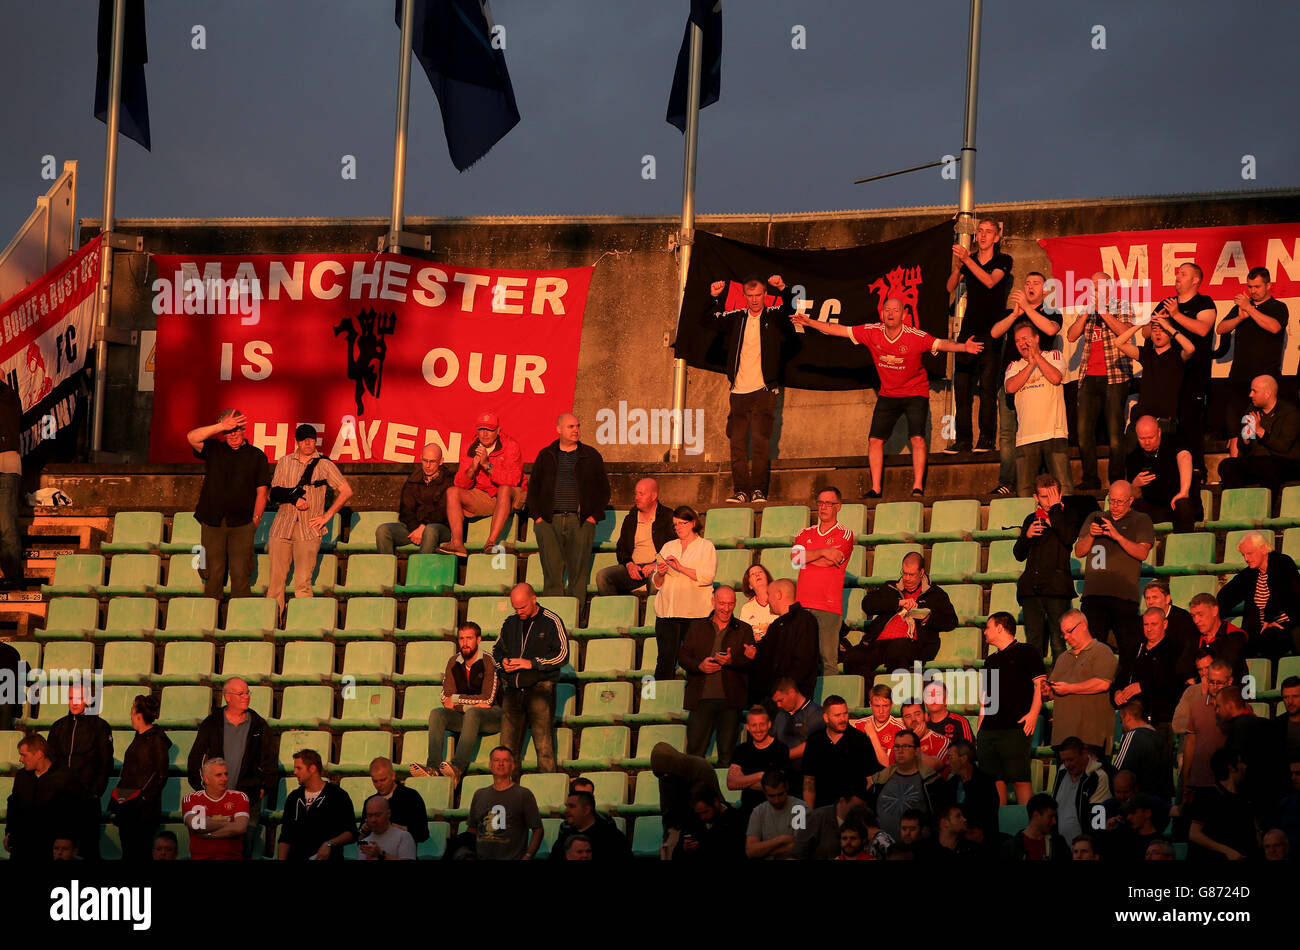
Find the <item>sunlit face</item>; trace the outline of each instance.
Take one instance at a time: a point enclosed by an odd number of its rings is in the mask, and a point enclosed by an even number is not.
[[[1037,505],[1048,510],[1052,500],[1050,488],[1043,488],[1041,489],[1035,489],[1034,496]]]
[[[243,714],[249,707],[251,700],[251,692],[246,682],[241,679],[232,679],[226,683],[223,689],[223,696],[230,711],[236,714]]]
[[[1143,629],[1148,645],[1153,645],[1163,637],[1167,628],[1167,623],[1163,614],[1149,613],[1143,615]]]
[[[1024,285],[1024,293],[1026,300],[1031,306],[1035,306],[1043,300],[1045,284],[1043,277],[1037,274],[1033,274],[1026,277]]]
[[[469,660],[476,655],[479,649],[481,640],[480,635],[471,628],[465,627],[458,631],[457,641],[459,653],[465,660]]]
[[[1154,452],[1159,448],[1161,440],[1161,431],[1158,424],[1153,421],[1139,421],[1136,427],[1136,432],[1138,441],[1143,450],[1147,452]]]
[[[1295,686],[1282,689],[1282,700],[1288,716],[1294,717],[1300,714],[1300,687]]]
[[[72,686],[69,690],[69,713],[75,716],[81,715],[85,712],[86,706],[83,687],[78,686]]]
[[[906,728],[918,735],[923,734],[928,728],[925,711],[921,704],[909,704],[902,708],[901,718]]]
[[[370,778],[377,793],[384,796],[388,796],[395,790],[397,782],[394,770],[390,764],[384,763],[377,763],[370,770]]]
[[[658,500],[657,485],[655,481],[650,479],[640,479],[634,487],[634,504],[639,511],[647,513],[655,509]]]
[[[905,558],[901,564],[900,573],[901,586],[908,590],[913,590],[919,586],[921,582],[923,571],[922,563],[918,560]]]
[[[1258,378],[1252,381],[1249,394],[1252,405],[1256,408],[1263,408],[1267,406],[1272,394],[1271,390],[1265,382]]]
[[[20,748],[18,751],[20,761],[25,771],[38,771],[47,761],[43,753],[39,752],[32,745],[27,745]]]
[[[674,532],[679,540],[685,541],[695,536],[695,525],[693,521],[673,517],[673,524]]]
[[[224,764],[206,767],[204,774],[204,788],[211,797],[218,798],[225,794],[229,785],[229,778],[228,767]]]
[[[580,440],[580,424],[576,417],[569,415],[563,417],[557,425],[557,433],[564,442],[576,442]]]
[[[1037,337],[1037,330],[1031,327],[1022,327],[1015,332],[1015,344],[1018,352],[1022,358],[1028,359],[1033,353],[1036,347]]]
[[[421,460],[421,464],[423,475],[427,478],[431,478],[435,473],[443,458],[442,451],[437,445],[431,445],[425,447],[422,453]]]
[[[910,765],[916,761],[918,753],[918,740],[911,732],[900,732],[895,738],[894,746],[893,746],[895,761],[899,765]]]
[[[1132,500],[1132,491],[1124,487],[1112,484],[1108,494],[1110,514],[1113,520],[1124,517],[1131,508]]]
[[[1220,692],[1228,686],[1232,685],[1233,678],[1229,672],[1211,667],[1207,675],[1206,682],[1208,687],[1207,691],[1210,696],[1217,698]]]
[[[1201,279],[1190,265],[1182,264],[1175,272],[1175,287],[1179,296],[1195,292],[1199,286]]]
[[[1153,321],[1146,325],[1145,331],[1148,335],[1151,342],[1154,347],[1162,351],[1171,344],[1172,340],[1168,333],[1163,326],[1153,320]]]
[[[750,587],[756,596],[766,594],[768,584],[767,573],[766,569],[759,565],[755,565],[748,570],[747,577]]]
[[[1242,554],[1248,567],[1252,569],[1262,569],[1267,561],[1268,549],[1250,539],[1244,539],[1237,547],[1238,552]]]
[[[225,433],[225,438],[230,449],[238,449],[245,443],[245,432],[246,426],[242,425],[234,428]]]
[[[304,439],[298,440],[297,445],[297,454],[305,458],[307,458],[315,454],[317,450],[317,439],[313,437]]]
[[[751,738],[755,744],[762,744],[770,734],[771,728],[771,719],[765,714],[752,713],[747,715],[746,722],[746,728]]]
[[[736,606],[736,596],[732,589],[724,587],[716,590],[713,597],[714,612],[718,620],[724,624],[730,621]]]
[[[743,290],[748,310],[753,313],[759,313],[765,308],[766,294],[766,286],[760,282],[750,282],[745,285]]]
[[[932,721],[944,718],[948,711],[946,704],[946,687],[940,682],[936,680],[925,685],[923,697],[926,711]]]
[[[1144,602],[1148,608],[1159,608],[1162,612],[1167,611],[1171,601],[1171,597],[1162,589],[1153,584],[1147,586],[1144,590]]]
[[[535,593],[523,588],[518,588],[511,591],[510,598],[512,607],[521,619],[528,619],[538,611],[537,598]]]
[[[510,775],[513,770],[514,762],[513,756],[509,751],[503,750],[497,750],[491,754],[489,762],[489,768],[492,775],[496,777],[506,777]]]
[[[1195,626],[1201,634],[1207,635],[1217,630],[1220,624],[1220,618],[1217,605],[1195,604],[1189,609]]]
[[[890,298],[885,303],[880,312],[881,323],[891,333],[901,327],[905,311],[903,303],[896,298]]]
[[[996,224],[988,220],[980,222],[977,228],[975,238],[977,246],[982,250],[988,250],[996,243],[998,230]]]
[[[1247,292],[1250,298],[1253,303],[1260,303],[1267,299],[1270,293],[1271,283],[1267,281],[1262,277],[1254,277],[1247,280]]]
[[[788,713],[794,713],[799,707],[799,696],[794,690],[774,691],[773,699],[778,708]]]
[[[834,521],[842,507],[840,499],[831,491],[819,493],[816,500],[817,513],[820,521],[828,523]]]
[[[872,696],[869,703],[873,716],[877,722],[883,723],[889,719],[893,705],[891,697],[885,696]]]
[[[481,427],[477,429],[477,437],[479,444],[488,447],[492,446],[495,442],[497,438],[497,429],[486,427]]]
[[[296,757],[293,761],[293,773],[300,786],[304,785],[309,781],[314,770],[314,767],[309,765],[303,760]]]

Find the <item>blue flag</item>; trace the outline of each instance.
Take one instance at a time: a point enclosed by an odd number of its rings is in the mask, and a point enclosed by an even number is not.
[[[699,25],[703,32],[700,104],[701,109],[719,100],[722,50],[722,23],[721,0],[691,0],[691,7],[682,44],[679,53],[667,110],[666,120],[685,134],[688,109],[687,98],[689,78],[691,24]]]
[[[119,119],[119,132],[136,141],[147,150],[151,150],[150,128],[144,67],[147,62],[147,52],[144,5],[143,0],[125,0],[124,27],[121,74],[121,107]],[[94,116],[107,124],[109,107],[109,88],[111,80],[114,0],[100,0],[98,22],[98,54]]]
[[[475,0],[408,0],[413,3],[412,51],[427,75],[438,100],[450,154],[455,167],[462,172],[479,160],[521,120],[502,50],[493,47],[492,27],[486,3]],[[397,0],[395,18],[400,29],[402,18],[402,0]]]

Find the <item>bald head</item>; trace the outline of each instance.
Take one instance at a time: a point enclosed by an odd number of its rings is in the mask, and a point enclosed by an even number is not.
[[[570,451],[580,439],[580,425],[576,416],[571,413],[566,413],[558,416],[556,429],[561,447]]]
[[[656,509],[658,502],[658,485],[655,479],[647,477],[637,481],[634,488],[634,503],[636,508],[643,513],[650,513]]]
[[[779,615],[783,615],[787,613],[791,604],[795,602],[796,587],[794,583],[788,579],[780,579],[772,583],[768,588],[769,603],[773,612]]]
[[[1139,437],[1148,436],[1153,436],[1159,434],[1159,426],[1157,420],[1153,417],[1149,415],[1145,415],[1140,418],[1136,424],[1136,430]]]
[[[1277,403],[1278,391],[1278,384],[1276,379],[1269,375],[1256,376],[1252,381],[1250,389],[1250,399],[1253,406],[1266,412],[1271,412]]]

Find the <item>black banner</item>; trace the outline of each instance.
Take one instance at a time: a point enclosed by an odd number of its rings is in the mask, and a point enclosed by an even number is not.
[[[721,280],[731,281],[724,300],[727,311],[746,307],[741,284],[746,277],[780,275],[809,316],[850,326],[878,321],[880,308],[889,296],[899,296],[907,302],[905,323],[944,339],[948,333],[948,295],[945,284],[951,266],[952,226],[946,223],[914,234],[875,245],[826,250],[779,249],[744,243],[697,230],[674,349],[675,355],[695,367],[725,374],[730,356],[725,350],[726,323],[715,318],[710,283]],[[792,342],[784,361],[782,385],[811,390],[852,390],[878,387],[878,376],[868,350],[844,339],[793,328]],[[932,379],[944,377],[944,357],[929,355],[925,364]],[[768,305],[779,305],[781,299],[773,294]]]

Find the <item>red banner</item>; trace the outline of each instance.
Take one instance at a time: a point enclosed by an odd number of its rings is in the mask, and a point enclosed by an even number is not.
[[[426,442],[441,443],[448,462],[456,460],[478,414],[489,410],[500,415],[502,431],[518,439],[527,461],[555,438],[555,417],[572,407],[583,316],[592,267],[537,271],[456,267],[390,254],[318,254],[189,257],[157,254],[158,279],[152,284],[154,309],[158,316],[156,384],[150,455],[152,462],[192,462],[186,432],[215,420],[222,407],[236,407],[249,418],[247,437],[273,460],[293,449],[293,428],[305,421],[321,430],[321,451],[337,461],[414,462]]]

